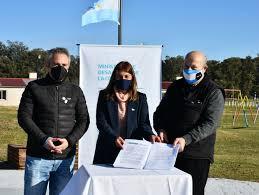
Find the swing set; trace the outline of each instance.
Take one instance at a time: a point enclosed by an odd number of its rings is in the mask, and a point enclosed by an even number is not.
[[[253,122],[254,125],[256,122],[259,111],[259,105],[256,101],[256,98],[255,98],[253,103],[255,104],[256,108],[256,112],[255,114],[252,107],[252,103],[249,100],[247,96],[242,96],[241,92],[240,90],[236,90],[239,92],[237,97],[237,101],[235,103],[235,110],[233,118],[232,126],[234,127],[236,122],[241,114],[242,111],[243,115],[244,127],[249,127],[248,118],[248,111],[250,112],[250,116]]]

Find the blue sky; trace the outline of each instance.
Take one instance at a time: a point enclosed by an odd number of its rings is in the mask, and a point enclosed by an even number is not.
[[[259,1],[257,0],[192,0],[123,0],[123,31],[122,40],[123,44],[131,44],[164,45],[163,52],[163,56],[172,56],[183,55],[192,50],[200,50],[204,52],[209,59],[221,60],[233,56],[244,57],[248,55],[255,57],[259,52]],[[81,27],[81,16],[90,5],[91,7],[96,0],[45,0],[41,1],[31,0],[9,0],[0,2],[0,41],[5,42],[7,40],[24,42],[30,49],[37,48],[49,49],[58,46],[66,47],[70,50],[72,54],[77,54],[77,43],[94,44],[117,44],[117,27],[116,23],[108,21]]]

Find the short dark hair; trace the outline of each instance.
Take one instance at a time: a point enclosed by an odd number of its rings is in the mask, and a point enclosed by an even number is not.
[[[48,52],[48,56],[46,64],[49,68],[50,65],[52,60],[53,60],[53,56],[57,54],[64,54],[68,57],[69,61],[69,65],[70,63],[70,56],[69,51],[65,48],[59,47],[55,47],[57,48],[50,49]]]

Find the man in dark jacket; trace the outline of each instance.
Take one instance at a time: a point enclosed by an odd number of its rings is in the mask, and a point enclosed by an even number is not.
[[[47,185],[49,181],[49,192],[54,195],[59,194],[72,176],[75,158],[76,144],[86,131],[90,122],[84,95],[80,87],[71,83],[65,82],[66,77],[70,66],[70,56],[68,51],[64,48],[55,48],[50,51],[49,57],[46,65],[48,72],[45,78],[33,81],[28,84],[22,96],[19,107],[18,114],[18,121],[20,125],[28,135],[27,146],[27,151],[24,180],[24,195],[35,194],[41,195],[46,193]]]
[[[192,51],[186,55],[183,70],[183,78],[172,83],[167,90],[166,94],[161,101],[154,114],[154,127],[158,133],[162,141],[180,145],[179,152],[175,166],[180,169],[192,175],[193,183],[193,195],[203,195],[208,175],[210,165],[213,161],[214,147],[216,135],[216,129],[220,120],[224,107],[224,90],[219,87],[210,79],[206,73],[207,67],[206,62],[206,58],[203,53],[196,51]]]

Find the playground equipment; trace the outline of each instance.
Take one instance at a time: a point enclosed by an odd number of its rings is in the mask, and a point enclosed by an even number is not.
[[[259,111],[259,104],[256,104],[256,108],[257,108],[256,114],[254,120],[254,125],[256,122]]]
[[[235,123],[238,119],[242,110],[243,114],[244,127],[249,127],[248,118],[247,109],[249,110],[250,114],[251,117],[254,124],[255,124],[258,115],[259,105],[257,105],[256,98],[255,99],[256,108],[257,110],[255,115],[253,112],[252,105],[247,96],[242,96],[241,91],[239,90],[235,90],[239,92],[236,100],[238,101],[235,104],[235,110],[233,118],[233,122],[232,125],[235,126]]]
[[[254,123],[255,125],[256,121],[259,111],[259,102],[257,102],[256,92],[255,91],[254,97],[254,101],[256,108],[256,114],[254,119]]]

